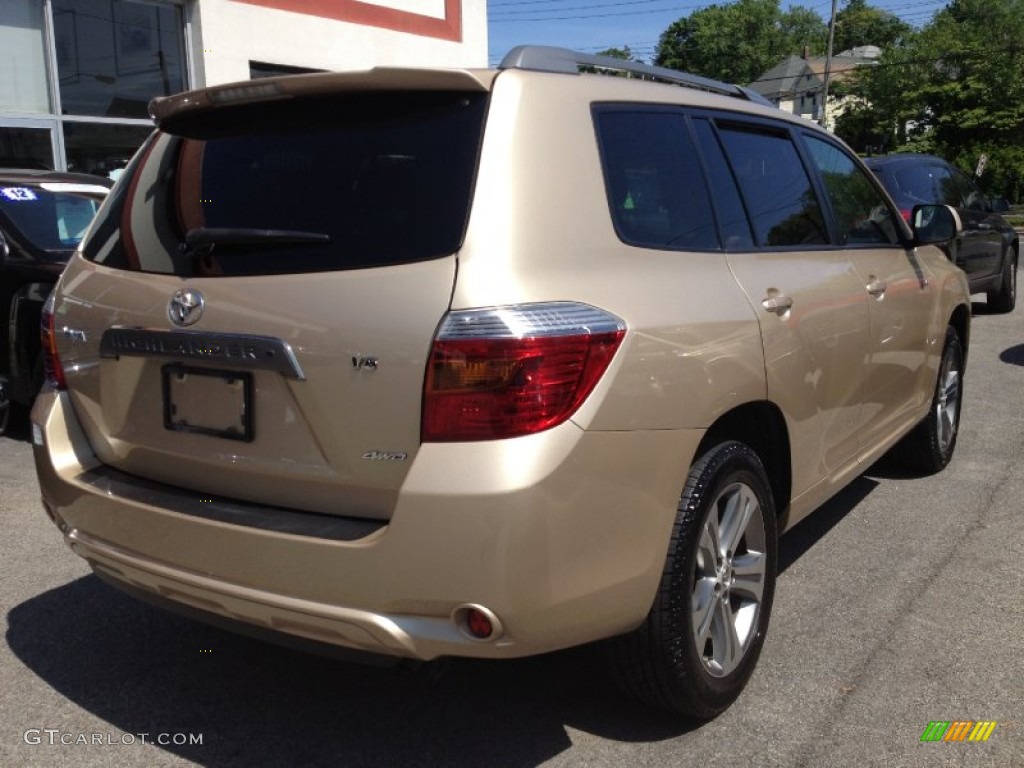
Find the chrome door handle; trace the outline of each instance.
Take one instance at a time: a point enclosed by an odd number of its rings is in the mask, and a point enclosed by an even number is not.
[[[793,304],[792,298],[784,295],[776,295],[765,298],[761,303],[767,311],[781,315],[790,310]]]
[[[884,294],[887,288],[887,284],[881,280],[873,279],[865,286],[868,293],[876,298]]]

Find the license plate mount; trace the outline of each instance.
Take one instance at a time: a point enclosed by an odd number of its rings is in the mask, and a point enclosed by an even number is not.
[[[209,369],[178,364],[162,365],[163,415],[165,428],[172,431],[193,433],[251,443],[254,437],[252,393],[253,387],[252,374],[248,372]]]

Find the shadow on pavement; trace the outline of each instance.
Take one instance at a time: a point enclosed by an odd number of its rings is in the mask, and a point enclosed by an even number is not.
[[[1024,366],[1024,344],[1020,344],[1009,348],[1003,351],[1000,355],[1000,360],[1005,363],[1021,366]]]
[[[824,504],[801,521],[779,539],[778,556],[778,574],[782,574],[808,551],[875,489],[880,483],[865,476],[860,476]]]
[[[297,652],[196,623],[133,600],[91,575],[28,600],[9,611],[7,643],[20,660],[54,690],[125,734],[203,734],[203,744],[161,747],[199,765],[492,766],[535,766],[572,746],[566,727],[624,742],[651,742],[673,738],[700,726],[633,703],[618,692],[601,666],[600,649],[592,646],[530,659],[499,662],[452,660],[437,677],[428,666],[417,669],[365,667]],[[26,723],[23,727],[60,728],[55,724]]]

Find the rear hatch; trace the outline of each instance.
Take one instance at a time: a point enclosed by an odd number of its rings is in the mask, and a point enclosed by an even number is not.
[[[486,84],[468,73],[375,72],[352,75],[304,76],[205,91],[154,105],[161,130],[140,150],[62,281],[53,308],[54,336],[72,405],[100,461],[124,473],[214,496],[339,515],[386,519],[420,441],[422,387],[433,335],[449,304],[470,203],[486,105]]]

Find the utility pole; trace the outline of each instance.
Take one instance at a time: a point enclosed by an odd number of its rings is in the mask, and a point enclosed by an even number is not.
[[[831,17],[829,25],[829,29],[824,77],[822,109],[820,122],[821,126],[827,128],[827,112],[828,96],[832,64],[833,52],[834,36],[837,12],[837,0],[832,0],[831,9]]]

